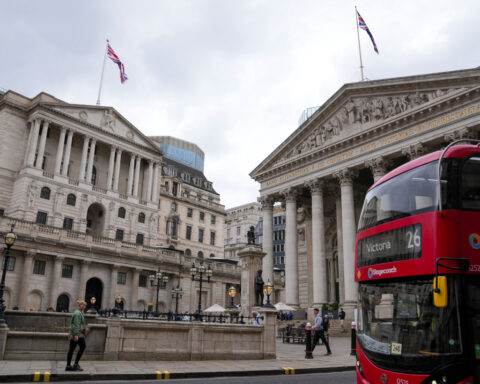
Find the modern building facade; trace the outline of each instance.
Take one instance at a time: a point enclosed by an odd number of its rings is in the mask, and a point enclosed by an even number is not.
[[[346,308],[350,317],[357,300],[357,285],[354,280],[355,244],[356,227],[366,190],[390,170],[409,160],[438,149],[459,138],[478,137],[480,129],[480,69],[474,69],[346,84],[342,87],[307,119],[277,148],[251,172],[250,176],[261,184],[260,199],[263,210],[263,250],[269,255],[274,255],[273,227],[274,203],[281,202],[285,207],[285,242],[286,304],[306,309],[329,302],[338,301]],[[273,273],[273,257],[265,257],[263,268],[266,278]]]
[[[151,303],[159,302],[158,310],[167,311],[175,309],[170,289],[179,286],[185,294],[179,305],[180,311],[195,311],[200,293],[198,281],[191,281],[190,265],[206,260],[213,270],[212,282],[203,286],[202,297],[204,305],[226,303],[228,286],[240,278],[239,268],[234,264],[200,258],[200,252],[222,258],[223,207],[219,203],[219,197],[204,178],[198,187],[179,185],[179,193],[192,188],[192,199],[186,203],[198,217],[204,211],[204,223],[194,223],[193,234],[204,224],[205,242],[183,243],[171,233],[173,190],[164,188],[167,181],[172,188],[174,178],[167,177],[172,165],[163,155],[158,143],[147,137],[113,108],[97,106],[69,104],[45,93],[29,98],[9,90],[0,96],[0,228],[5,234],[13,223],[18,239],[11,251],[6,281],[6,308],[18,307],[29,310],[44,310],[48,307],[72,310],[76,299],[96,297],[96,308],[112,308],[118,297],[127,309],[144,309]],[[159,270],[170,276],[169,282],[158,290],[150,285],[149,276]],[[212,216],[218,215],[219,224],[213,224]],[[179,220],[177,231],[186,231]],[[211,246],[211,233],[215,233],[215,240]]]

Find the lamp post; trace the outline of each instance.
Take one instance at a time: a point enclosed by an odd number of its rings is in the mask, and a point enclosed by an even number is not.
[[[198,313],[200,316],[201,310],[202,286],[203,279],[203,275],[206,274],[207,278],[207,282],[210,282],[210,279],[213,273],[212,269],[211,268],[209,264],[207,269],[205,267],[202,262],[198,268],[198,270],[196,267],[194,262],[191,267],[190,272],[192,277],[192,281],[195,281],[195,277],[198,272],[199,278],[199,294]]]
[[[156,300],[155,312],[158,313],[159,290],[160,286],[162,286],[162,281],[164,285],[168,282],[169,278],[169,276],[163,272],[162,273],[159,269],[155,274],[151,274],[149,277],[151,284],[152,287],[155,286],[157,291]],[[156,280],[156,284],[154,284],[155,279]]]
[[[6,245],[6,249],[4,257],[3,269],[0,284],[0,325],[6,323],[4,318],[5,306],[3,297],[4,293],[5,285],[6,273],[9,259],[10,255],[10,249],[14,244],[17,238],[16,234],[13,232],[15,224],[11,224],[11,231],[4,235],[4,241]]]
[[[273,290],[273,285],[271,284],[269,278],[268,281],[264,286],[263,290],[267,297],[267,301],[265,305],[263,306],[266,307],[270,308],[275,307],[271,304],[270,299],[270,295],[272,294]]]
[[[177,287],[172,289],[171,294],[172,292],[172,299],[175,299],[175,317],[177,316],[178,312],[178,300],[181,299],[184,293],[182,289],[178,285]]]
[[[96,304],[96,299],[95,297],[91,297],[90,300],[91,307],[90,308],[88,311],[90,313],[96,313],[95,302]]]
[[[235,297],[237,292],[235,287],[233,285],[229,288],[228,293],[231,298],[231,303],[230,308],[236,308],[234,304],[234,297]]]

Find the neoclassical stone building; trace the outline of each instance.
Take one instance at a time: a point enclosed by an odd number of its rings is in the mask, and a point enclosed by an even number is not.
[[[345,84],[308,119],[299,126],[288,138],[251,172],[250,176],[261,184],[260,198],[263,208],[263,249],[267,254],[263,261],[264,278],[271,276],[273,263],[272,222],[273,202],[282,202],[286,210],[285,248],[286,254],[286,304],[308,309],[329,302],[338,301],[347,309],[350,317],[357,298],[357,285],[354,280],[355,244],[356,226],[366,190],[388,171],[409,160],[438,149],[458,138],[478,137],[480,129],[480,68],[450,72]]]
[[[185,254],[185,245],[168,237],[168,222],[162,209],[170,214],[171,200],[165,198],[164,183],[161,170],[166,164],[158,144],[143,134],[113,108],[96,106],[69,104],[43,92],[32,99],[9,91],[0,95],[0,227],[3,234],[14,224],[18,239],[13,248],[7,269],[6,290],[5,296],[8,309],[17,306],[21,309],[45,310],[49,306],[59,309],[72,309],[77,298],[97,297],[96,307],[111,308],[119,296],[127,309],[143,309],[157,300],[156,288],[150,285],[149,276],[159,269],[171,278],[158,291],[159,310],[167,311],[175,309],[170,292],[172,287],[181,286],[185,294],[178,307],[183,311],[195,311],[199,293],[199,283],[191,281],[189,270],[193,262],[199,263],[198,254]],[[222,262],[222,207],[219,203],[219,195],[215,194],[220,225],[214,228],[219,232],[218,247],[205,248],[219,260],[207,260],[213,270],[212,284],[204,284],[202,295],[204,305],[226,302],[228,285],[239,281],[240,273],[236,265]],[[202,206],[202,202],[198,201],[192,205]]]

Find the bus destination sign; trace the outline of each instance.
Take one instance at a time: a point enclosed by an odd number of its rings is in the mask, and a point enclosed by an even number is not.
[[[415,259],[421,257],[422,243],[422,230],[421,223],[409,226],[399,228],[361,239],[358,243],[358,259],[357,261],[358,267],[362,267],[396,261]]]

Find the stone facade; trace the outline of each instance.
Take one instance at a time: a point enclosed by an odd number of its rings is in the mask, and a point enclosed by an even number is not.
[[[342,304],[350,317],[357,299],[357,285],[354,280],[355,245],[356,227],[366,190],[390,170],[409,160],[443,147],[454,140],[462,138],[477,138],[480,130],[480,69],[471,69],[452,72],[347,84],[342,87],[308,119],[304,122],[275,150],[251,172],[250,176],[261,184],[259,200],[263,208],[263,251],[267,253],[263,261],[264,276],[268,277],[273,269],[273,245],[270,240],[273,228],[264,224],[272,221],[273,203],[278,202],[284,204],[286,210],[285,249],[286,304],[305,309],[335,301]]]
[[[179,285],[185,293],[179,304],[179,311],[195,311],[200,284],[191,280],[189,270],[193,262],[198,262],[199,250],[213,259],[206,259],[213,269],[212,283],[204,285],[202,301],[206,305],[227,303],[227,287],[240,281],[240,270],[236,265],[223,262],[223,223],[224,209],[210,184],[210,192],[194,192],[194,199],[178,201],[180,211],[188,206],[205,213],[205,239],[209,240],[210,232],[216,232],[215,244],[195,242],[191,244],[182,238],[169,239],[168,230],[171,204],[175,200],[164,187],[169,177],[162,172],[167,163],[157,143],[143,134],[115,110],[109,107],[70,104],[42,92],[33,99],[8,91],[0,96],[0,230],[5,234],[13,223],[18,239],[12,248],[6,281],[6,308],[17,307],[28,310],[44,310],[48,307],[73,310],[75,299],[97,297],[96,307],[111,308],[119,296],[127,309],[143,309],[157,300],[157,291],[150,285],[149,276],[159,269],[171,277],[169,282],[158,290],[159,311],[175,310],[170,290]],[[211,224],[211,215],[218,216],[218,224]],[[190,254],[185,252],[187,248],[193,249]]]

